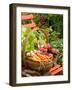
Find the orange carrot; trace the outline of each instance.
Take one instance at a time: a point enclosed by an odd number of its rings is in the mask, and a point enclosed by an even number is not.
[[[45,56],[39,53],[36,53],[38,57],[42,60],[48,59],[45,57]]]
[[[53,67],[48,71],[51,72],[59,68],[60,66],[61,65],[57,65]]]

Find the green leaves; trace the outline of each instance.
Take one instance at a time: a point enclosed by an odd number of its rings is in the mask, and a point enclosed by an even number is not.
[[[32,30],[29,28],[22,27],[21,34],[21,39],[22,45],[24,40]]]
[[[35,16],[34,20],[37,25],[41,24],[42,22],[43,24],[42,20],[40,23],[40,16],[41,18],[43,16],[45,19],[44,27],[50,27],[51,26],[53,30],[60,33],[60,37],[63,37],[63,15],[61,14],[36,14],[35,12],[34,16]]]
[[[53,41],[51,43],[53,46],[54,47],[58,49],[59,49],[60,52],[63,53],[63,40],[61,39]]]
[[[44,44],[46,42],[46,38],[43,32],[41,31],[43,30],[39,30],[35,32],[36,37],[38,41],[40,44]]]
[[[34,50],[35,48],[35,44],[37,43],[37,39],[34,33],[35,32],[32,32],[27,41],[25,50],[28,51]]]
[[[22,41],[22,49],[26,51],[29,51],[34,49],[34,42],[36,42],[35,35],[33,33],[31,28],[25,28],[25,27],[22,27],[22,35],[21,35],[22,37],[21,37],[21,41]],[[31,34],[30,34],[31,33]],[[30,35],[30,36],[29,36]]]

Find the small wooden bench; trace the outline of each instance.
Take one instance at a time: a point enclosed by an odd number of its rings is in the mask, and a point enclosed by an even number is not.
[[[56,75],[61,72],[63,71],[63,67],[60,66],[62,65],[57,65],[55,66],[51,68],[50,67],[49,73],[51,73],[51,75]]]
[[[21,20],[33,20],[34,16],[31,14],[27,15],[25,15],[21,16]]]

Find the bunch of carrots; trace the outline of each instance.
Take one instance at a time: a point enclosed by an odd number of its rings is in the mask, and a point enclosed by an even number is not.
[[[45,55],[37,52],[36,55],[42,60],[47,60],[52,58],[53,60],[53,56],[51,55],[47,56],[49,55]]]
[[[51,54],[47,55],[40,53],[42,52],[37,51],[36,52],[32,52],[27,54],[27,56],[32,56],[35,60],[36,58],[38,62],[39,59],[40,61],[47,60],[53,60],[53,55]]]

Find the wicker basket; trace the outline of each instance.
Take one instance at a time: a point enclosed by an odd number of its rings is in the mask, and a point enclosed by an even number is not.
[[[49,60],[38,61],[26,58],[25,52],[23,52],[23,60],[24,64],[25,64],[30,68],[34,70],[41,71],[46,71],[53,66],[53,65],[56,61],[57,60],[53,60],[49,61]],[[29,37],[28,35],[27,40]],[[31,33],[30,32],[30,34],[31,34]],[[46,37],[46,36],[45,35],[45,37]],[[25,43],[26,45],[26,42]]]
[[[52,67],[56,61],[55,59],[50,61],[48,60],[43,61],[45,60],[42,61],[37,61],[29,59],[26,59],[26,63],[28,67],[34,70],[41,71],[46,71]]]

